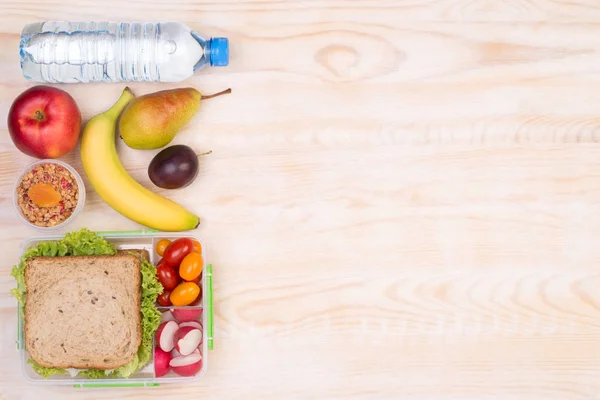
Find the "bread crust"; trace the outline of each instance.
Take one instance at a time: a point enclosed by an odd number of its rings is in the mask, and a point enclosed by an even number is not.
[[[141,307],[141,263],[138,257],[128,254],[119,254],[112,256],[33,257],[27,260],[25,271],[26,296],[24,326],[25,345],[32,359],[41,366],[55,368],[99,369],[106,370],[115,369],[127,364],[135,357],[142,340]]]

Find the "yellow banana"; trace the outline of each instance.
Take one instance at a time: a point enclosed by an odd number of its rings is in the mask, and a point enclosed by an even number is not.
[[[178,204],[145,188],[131,177],[123,167],[117,155],[115,144],[115,131],[118,118],[124,108],[134,97],[129,88],[125,88],[117,102],[109,110],[94,117],[88,122],[83,132],[81,143],[81,157],[84,170],[90,182],[96,191],[103,200],[121,214],[145,226],[162,231],[182,231],[192,229],[198,226],[200,218]]]

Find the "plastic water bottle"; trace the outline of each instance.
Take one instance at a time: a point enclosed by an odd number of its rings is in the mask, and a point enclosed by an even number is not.
[[[229,60],[228,39],[218,37],[205,39],[181,23],[173,22],[154,23],[108,22],[74,22],[48,21],[26,25],[21,35],[20,48],[21,69],[25,78],[35,81],[56,83],[149,81],[176,82],[189,78],[197,71],[206,66],[227,66]]]

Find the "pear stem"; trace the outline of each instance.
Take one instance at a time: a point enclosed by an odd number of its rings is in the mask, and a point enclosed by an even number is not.
[[[232,92],[232,89],[230,88],[227,89],[220,92],[204,96],[203,94],[201,97],[202,100],[208,99],[220,96],[224,94],[228,94]]]
[[[208,155],[212,153],[212,150],[210,150],[208,151],[203,153],[197,154],[196,154],[198,157]]]

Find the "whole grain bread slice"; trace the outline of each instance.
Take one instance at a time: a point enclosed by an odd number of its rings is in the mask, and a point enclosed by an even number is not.
[[[141,313],[141,274],[139,257],[127,254],[120,254],[112,256],[33,257],[27,261],[25,272],[26,294],[24,331],[26,347],[32,359],[43,367],[90,369],[115,369],[128,363],[135,357],[142,338]]]

